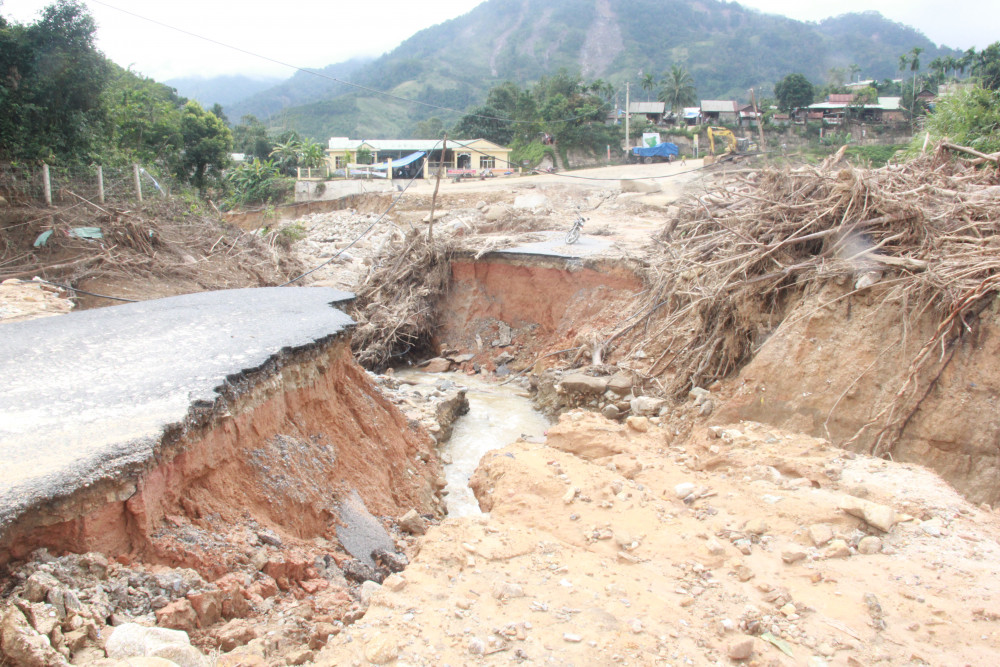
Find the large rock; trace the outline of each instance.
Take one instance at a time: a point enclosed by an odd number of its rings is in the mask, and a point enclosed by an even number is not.
[[[426,531],[427,527],[425,519],[421,516],[413,508],[397,520],[400,529],[408,533],[415,535],[423,535]]]
[[[198,622],[198,616],[190,601],[185,598],[173,602],[158,610],[155,613],[158,625],[164,628],[168,628],[185,631],[196,629]]]
[[[565,391],[571,393],[592,394],[599,395],[604,393],[608,386],[608,378],[595,377],[578,373],[565,376],[561,379],[560,383]]]
[[[538,193],[531,193],[518,196],[514,199],[513,207],[517,209],[526,209],[538,212],[547,208],[548,200],[545,195]]]
[[[133,657],[158,655],[159,651],[169,646],[190,647],[190,640],[186,632],[157,627],[147,627],[132,623],[126,623],[115,627],[108,640],[105,649],[109,658],[120,660]]]
[[[654,416],[658,415],[660,411],[666,404],[665,399],[657,398],[646,396],[634,397],[630,402],[630,408],[633,415],[642,416]]]
[[[620,396],[628,395],[632,390],[634,383],[633,379],[630,373],[622,372],[618,372],[608,380],[607,389]]]
[[[556,449],[567,452],[588,460],[611,456],[628,451],[629,445],[624,426],[593,413],[587,413],[574,421],[573,415],[565,414],[561,416],[559,422],[547,432],[547,444]]]
[[[885,532],[889,532],[898,520],[894,509],[890,507],[852,496],[844,496],[839,503],[839,508],[851,515],[862,519],[868,524]]]
[[[0,659],[0,663],[15,665],[22,667],[58,667],[70,664],[51,645],[48,637],[41,635],[32,628],[23,613],[14,604],[9,604],[6,611],[0,619]]]
[[[432,373],[440,373],[449,371],[451,368],[451,360],[439,357],[430,360],[423,369],[425,372]]]

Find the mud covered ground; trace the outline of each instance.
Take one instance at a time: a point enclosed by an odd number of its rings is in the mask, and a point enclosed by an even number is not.
[[[442,320],[432,364],[530,387],[546,412],[562,415],[544,439],[521,440],[485,456],[471,483],[487,516],[440,520],[433,498],[415,513],[393,499],[369,508],[386,541],[370,567],[350,553],[332,530],[307,534],[299,515],[282,531],[279,516],[295,504],[277,505],[275,527],[252,524],[198,485],[200,496],[164,518],[158,540],[186,558],[37,552],[11,567],[4,580],[0,646],[9,664],[145,665],[135,656],[160,657],[179,665],[550,664],[571,665],[959,665],[1000,663],[997,605],[1000,525],[990,505],[971,503],[927,467],[878,459],[840,449],[829,441],[869,412],[880,391],[877,380],[899,374],[899,361],[880,355],[871,332],[902,326],[873,302],[812,295],[788,308],[796,317],[742,373],[685,397],[665,397],[644,350],[602,350],[596,337],[629,316],[627,303],[644,289],[641,267],[658,256],[655,238],[680,193],[704,188],[703,173],[668,164],[593,171],[602,181],[578,181],[567,175],[442,184],[434,233],[465,241],[475,251],[455,273],[457,287],[439,303]],[[419,182],[381,222],[390,198],[380,194],[351,208],[282,222],[275,233],[293,241],[283,269],[329,263],[301,282],[351,289],[381,263],[390,244],[427,227],[431,185]],[[389,375],[373,377],[397,426],[420,434],[420,470],[437,470],[430,437],[441,443],[461,409],[460,388],[447,383],[421,392]],[[579,214],[587,218],[582,234],[608,243],[591,263],[564,281],[511,260],[472,263],[478,253],[530,243],[567,228]],[[317,499],[315,480],[297,484],[295,470],[312,462],[292,451],[309,443],[271,438],[253,446],[258,467],[290,457],[270,493]],[[945,377],[958,404],[986,405],[958,374]],[[961,486],[976,462],[937,454],[936,465],[956,468],[949,481]],[[622,187],[617,177],[655,177],[670,172],[675,178]],[[852,314],[863,313],[864,328],[840,335]],[[976,499],[990,499],[986,474],[978,478]],[[993,456],[988,442],[977,442],[981,457]],[[410,462],[399,459],[396,472],[406,476]],[[907,450],[919,462],[920,443]],[[347,247],[373,223],[372,233]]]

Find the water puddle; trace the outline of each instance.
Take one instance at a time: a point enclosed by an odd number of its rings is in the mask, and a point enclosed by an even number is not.
[[[533,409],[530,399],[522,395],[523,389],[514,385],[501,385],[478,377],[452,373],[434,374],[405,370],[397,372],[399,377],[431,386],[444,378],[453,382],[458,386],[466,388],[470,407],[469,413],[461,417],[455,422],[451,438],[442,448],[442,453],[452,462],[444,466],[447,493],[445,497],[449,516],[465,516],[482,514],[478,504],[467,482],[486,452],[509,445],[522,436],[542,436],[551,424],[542,414]]]

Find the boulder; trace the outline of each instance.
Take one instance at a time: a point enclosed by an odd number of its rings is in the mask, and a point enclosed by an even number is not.
[[[630,402],[630,410],[633,415],[642,416],[654,416],[658,415],[660,411],[666,404],[666,400],[647,396],[634,397]]]
[[[862,519],[868,524],[885,532],[889,532],[898,520],[894,509],[890,507],[852,496],[844,496],[839,503],[839,508],[851,515]]]
[[[41,635],[31,627],[25,615],[15,605],[10,604],[0,620],[0,657],[4,657],[12,665],[23,667],[57,667],[69,664],[64,657],[53,648],[48,637]]]
[[[430,360],[423,369],[425,372],[432,373],[438,373],[450,371],[452,362],[445,358],[439,357]]]
[[[565,376],[561,379],[560,383],[564,391],[571,393],[591,394],[598,395],[603,394],[608,386],[608,378],[604,377],[595,377],[583,374],[576,373]]]

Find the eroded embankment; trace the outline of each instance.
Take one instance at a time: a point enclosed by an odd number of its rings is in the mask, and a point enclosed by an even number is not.
[[[493,254],[484,259],[458,258],[451,262],[451,279],[447,296],[441,300],[439,307],[440,328],[438,335],[439,346],[473,353],[492,371],[496,358],[506,353],[517,370],[526,367],[542,357],[571,348],[590,348],[592,334],[608,324],[616,322],[643,284],[632,266],[624,261],[566,259]]]
[[[718,424],[741,418],[759,421],[825,438],[861,451],[870,451],[878,434],[882,412],[904,386],[911,361],[939,326],[934,313],[908,314],[901,305],[883,301],[884,291],[877,287],[857,295],[832,282],[799,301],[740,374],[732,397],[715,418]],[[966,317],[963,333],[954,343],[937,345],[933,359],[940,364],[929,380],[907,386],[901,395],[913,399],[896,442],[886,454],[895,460],[922,464],[933,469],[971,501],[1000,503],[1000,418],[995,409],[1000,389],[998,362],[1000,355],[1000,322],[995,299],[985,311]]]
[[[405,417],[379,393],[365,372],[353,362],[347,337],[338,337],[307,350],[283,355],[259,372],[227,382],[225,409],[205,409],[197,426],[167,433],[158,459],[134,478],[109,481],[95,494],[85,489],[81,494],[27,513],[4,532],[4,560],[21,558],[40,546],[55,551],[92,551],[155,563],[192,567],[211,579],[247,562],[251,550],[241,533],[248,528],[272,530],[284,540],[308,540],[317,536],[331,536],[335,528],[337,501],[354,487],[373,513],[398,515],[412,508],[424,513],[438,513],[442,504],[437,496],[439,467],[430,437],[409,425]]]

